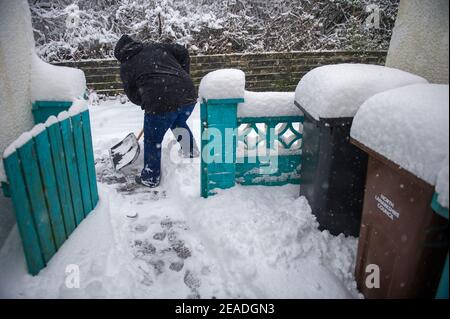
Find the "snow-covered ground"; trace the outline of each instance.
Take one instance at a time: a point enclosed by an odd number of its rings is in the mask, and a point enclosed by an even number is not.
[[[156,196],[149,190],[133,187],[132,181],[142,165],[142,157],[122,174],[114,173],[108,160],[108,149],[131,132],[139,133],[143,123],[143,113],[138,107],[116,101],[109,101],[90,107],[100,196],[100,204],[83,222],[40,274],[34,278],[27,274],[19,235],[16,226],[0,251],[0,297],[18,298],[360,298],[353,275],[357,245],[357,239],[331,236],[328,232],[321,232],[306,200],[298,197],[298,186],[272,187],[240,187],[220,192],[217,196],[207,199],[200,198],[199,160],[183,160],[178,157],[177,147],[172,147],[174,140],[169,132],[164,143],[162,189],[165,195]],[[79,266],[80,288],[70,289],[66,285],[67,271],[71,265]],[[200,132],[199,111],[197,107],[189,122],[198,141]]]

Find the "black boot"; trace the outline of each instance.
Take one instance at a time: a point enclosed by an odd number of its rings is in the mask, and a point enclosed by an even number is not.
[[[160,184],[160,177],[157,178],[153,181],[147,181],[142,179],[141,176],[136,176],[135,179],[136,183],[137,183],[143,186],[150,188],[157,188]]]

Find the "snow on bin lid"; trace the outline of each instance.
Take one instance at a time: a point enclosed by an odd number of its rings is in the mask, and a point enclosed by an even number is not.
[[[246,91],[244,96],[245,102],[238,105],[238,117],[254,117],[277,116],[298,116],[302,114],[300,110],[294,105],[295,93],[293,92],[254,92]]]
[[[449,206],[449,156],[448,154],[445,160],[442,165],[442,167],[438,175],[436,186],[436,192],[438,195],[438,201],[441,206],[447,208],[448,210]]]
[[[30,80],[30,87],[31,101],[69,101],[83,96],[86,88],[86,81],[83,70],[67,67],[51,65],[43,61],[33,53]]]
[[[424,78],[399,70],[377,65],[355,64],[337,64],[316,68],[305,75],[299,83],[296,90],[296,100],[314,119],[319,120],[322,118],[336,118],[353,117],[362,103],[375,94],[388,90],[409,85],[423,83],[429,83]]]
[[[449,85],[420,84],[394,89],[376,95],[369,99],[363,104],[354,118],[350,136],[367,147],[390,160],[432,185],[436,185],[438,173],[442,170],[442,164],[449,152]]]
[[[199,95],[202,100],[221,99],[235,99],[244,98],[245,84],[245,74],[243,71],[236,69],[222,69],[210,73],[205,76],[201,81],[199,88]]]

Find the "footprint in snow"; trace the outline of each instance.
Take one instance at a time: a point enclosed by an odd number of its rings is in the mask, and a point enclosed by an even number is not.
[[[136,249],[137,255],[139,255],[143,257],[151,255],[153,255],[156,253],[156,249],[155,246],[147,241],[135,240],[134,243],[134,248]]]
[[[134,227],[134,231],[139,233],[143,233],[147,231],[148,227],[144,225],[137,225]]]
[[[184,265],[184,261],[180,260],[182,261],[173,262],[170,264],[169,269],[176,272],[180,272],[183,269]]]
[[[154,268],[156,275],[160,275],[164,272],[165,262],[162,260],[152,260],[148,263]]]
[[[163,241],[166,237],[167,236],[166,232],[158,232],[160,233],[155,233],[153,237],[153,239],[159,241]]]
[[[184,280],[185,285],[189,288],[192,289],[197,289],[201,286],[201,282],[199,278],[192,272],[189,270],[188,269],[185,273]]]

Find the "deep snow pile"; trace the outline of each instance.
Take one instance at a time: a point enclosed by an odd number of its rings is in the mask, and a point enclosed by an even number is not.
[[[27,275],[18,232],[14,229],[0,253],[0,297],[86,298],[116,297],[131,298],[351,298],[359,297],[353,275],[357,244],[356,239],[332,236],[325,232],[321,232],[306,200],[298,197],[298,186],[272,187],[237,187],[207,199],[200,199],[199,160],[181,159],[178,154],[178,146],[171,148],[174,142],[170,131],[163,145],[163,174],[161,192],[158,196],[150,190],[135,186],[132,182],[134,175],[139,173],[142,163],[142,153],[137,163],[122,173],[114,173],[108,159],[108,149],[130,132],[139,132],[143,123],[143,113],[138,107],[113,101],[90,107],[100,196],[100,204],[75,231],[45,269],[36,278]],[[78,265],[80,272],[80,289],[68,289],[65,284],[67,265]],[[198,139],[200,128],[198,105],[189,123]]]
[[[388,91],[377,95],[371,98],[364,103],[355,117],[351,132],[352,137],[374,151],[384,156],[415,175],[432,185],[436,185],[437,177],[443,166],[444,161],[449,153],[449,90],[448,85],[436,85],[426,84],[424,85],[414,85]]]
[[[244,98],[245,102],[238,105],[238,117],[253,117],[276,116],[296,116],[301,115],[301,111],[294,105],[295,96],[295,92],[255,92],[245,91]]]
[[[83,97],[86,87],[86,79],[82,70],[73,68],[52,65],[41,60],[37,55],[33,53],[32,58],[30,80],[30,94],[32,102],[41,100],[46,101],[70,101],[76,98]]]
[[[362,103],[372,96],[387,90],[414,84],[428,83],[424,78],[399,70],[382,66],[361,64],[338,64],[320,67],[313,70],[308,73],[302,78],[297,87],[295,99],[314,119],[319,120],[319,118],[335,118],[352,117],[355,115]]]

